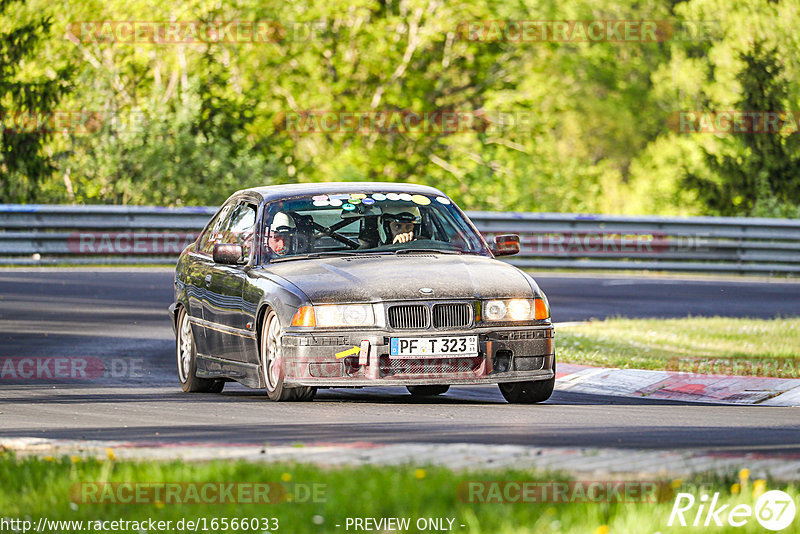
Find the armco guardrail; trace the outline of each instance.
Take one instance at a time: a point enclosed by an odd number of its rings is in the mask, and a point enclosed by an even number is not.
[[[487,238],[504,233],[517,233],[521,236],[522,252],[507,261],[521,267],[544,268],[682,270],[709,272],[800,273],[800,220],[749,218],[689,217],[638,217],[545,213],[469,212],[469,216]],[[15,265],[125,263],[172,264],[185,245],[191,242],[216,209],[209,207],[164,208],[160,207],[19,205],[0,205],[0,264]]]

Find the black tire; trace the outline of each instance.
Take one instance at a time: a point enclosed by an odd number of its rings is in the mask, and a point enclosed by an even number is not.
[[[555,377],[547,380],[505,383],[498,384],[500,391],[503,396],[509,403],[522,404],[532,404],[544,402],[550,398],[554,389],[555,381]],[[554,375],[556,370],[554,361],[553,369]]]
[[[225,382],[221,380],[199,378],[195,375],[197,370],[196,359],[196,349],[193,332],[186,309],[181,307],[178,313],[176,324],[176,358],[178,378],[183,392],[195,392],[218,393],[223,390]]]
[[[416,386],[407,386],[407,389],[412,396],[419,397],[424,397],[440,395],[446,393],[449,389],[450,385],[420,385]]]
[[[284,386],[284,378],[285,374],[283,362],[281,355],[280,331],[281,329],[279,320],[274,312],[270,311],[265,318],[262,324],[260,343],[260,352],[264,382],[267,395],[271,400],[280,402],[293,401],[305,402],[313,400],[316,392],[316,388],[306,386],[292,388]]]

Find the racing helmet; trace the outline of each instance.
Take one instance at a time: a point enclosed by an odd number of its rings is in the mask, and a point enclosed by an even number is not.
[[[293,252],[296,229],[296,225],[292,217],[288,214],[284,212],[277,212],[274,216],[270,226],[269,245],[270,250],[275,254],[282,256],[287,254]],[[275,238],[281,239],[283,246],[279,249],[275,249]]]

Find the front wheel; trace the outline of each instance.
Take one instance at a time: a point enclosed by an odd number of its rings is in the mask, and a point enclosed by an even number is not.
[[[265,387],[268,397],[274,401],[311,401],[315,396],[316,388],[310,387],[302,387],[290,388],[285,386],[284,381],[285,374],[281,343],[281,327],[277,315],[271,310],[263,322],[261,338],[261,356]]]
[[[440,395],[446,393],[449,389],[450,385],[422,385],[418,386],[407,386],[407,389],[412,396],[417,397],[423,397]]]
[[[554,389],[555,381],[555,376],[548,380],[505,383],[497,384],[503,396],[509,403],[524,404],[531,404],[544,402],[550,398]],[[553,369],[555,375],[556,368],[554,362]]]
[[[189,316],[182,306],[179,311],[177,320],[176,347],[177,368],[179,381],[184,392],[201,392],[220,393],[224,387],[224,381],[196,377],[197,366],[196,359],[197,354]]]

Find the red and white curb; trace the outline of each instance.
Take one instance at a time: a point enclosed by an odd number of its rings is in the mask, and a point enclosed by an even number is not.
[[[458,470],[530,469],[567,472],[577,476],[606,476],[617,479],[651,477],[678,478],[701,474],[729,475],[738,473],[740,469],[749,468],[752,477],[788,481],[800,480],[800,454],[720,453],[696,450],[653,450],[598,448],[539,447],[531,446],[471,444],[467,443],[441,444],[420,443],[380,444],[366,442],[348,443],[312,443],[300,445],[205,444],[200,443],[152,444],[104,441],[57,440],[37,438],[0,438],[0,449],[13,451],[17,456],[97,458],[101,459],[171,461],[209,461],[213,460],[311,464],[328,467],[412,465],[417,466],[433,465]]]
[[[556,386],[557,390],[580,393],[666,400],[688,401],[709,403],[781,406],[800,406],[800,379],[741,376],[711,375],[681,372],[592,367],[583,365],[558,363]]]

